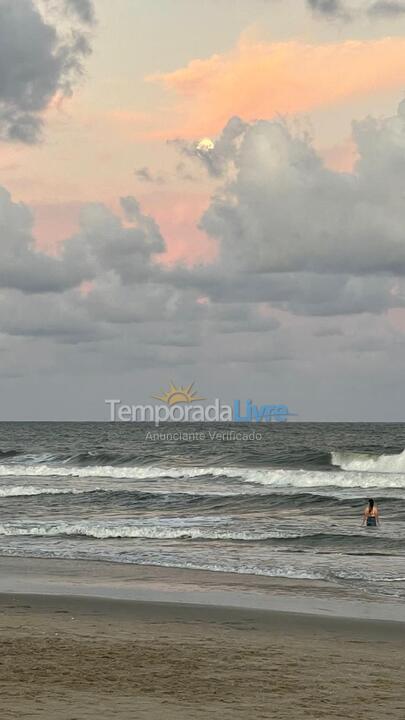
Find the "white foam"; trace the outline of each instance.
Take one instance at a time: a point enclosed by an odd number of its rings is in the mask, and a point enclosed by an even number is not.
[[[31,465],[30,464],[0,464],[0,476],[27,477],[71,477],[84,478],[99,477],[119,479],[139,480],[169,477],[173,479],[182,478],[186,476],[197,477],[213,473],[220,476],[227,468],[212,468],[180,467],[166,468],[150,466],[112,466],[108,465],[79,467],[75,466],[63,466],[43,463]]]
[[[161,479],[191,481],[201,479],[231,479],[243,483],[258,484],[276,489],[291,488],[316,488],[320,487],[355,488],[405,488],[405,474],[391,470],[389,480],[386,474],[388,470],[380,470],[389,466],[388,459],[404,457],[403,461],[405,464],[405,456],[380,456],[387,459],[386,463],[382,462],[379,466],[370,464],[366,468],[364,464],[367,460],[357,460],[360,465],[354,468],[349,464],[356,461],[352,453],[352,458],[345,468],[349,472],[300,470],[291,470],[272,468],[212,467],[199,467],[185,466],[181,467],[131,466],[111,466],[107,465],[79,467],[42,464],[37,465],[11,464],[0,465],[0,477],[39,477],[90,478],[101,478],[134,481]],[[338,454],[334,453],[336,464]],[[391,468],[396,466],[391,464]]]
[[[76,494],[81,494],[86,491],[75,489],[68,489],[44,487],[26,486],[4,486],[0,488],[0,497],[7,497],[45,495]]]
[[[333,465],[337,466],[346,471],[387,473],[396,473],[398,474],[405,473],[405,450],[398,454],[384,454],[378,456],[366,453],[336,452],[332,452],[332,461]]]
[[[160,539],[186,539],[249,541],[261,541],[275,538],[300,537],[300,535],[273,531],[264,533],[246,532],[240,532],[229,530],[217,530],[213,528],[189,527],[145,526],[133,524],[122,525],[118,524],[81,522],[71,524],[66,522],[54,523],[40,522],[36,524],[15,525],[11,524],[0,524],[0,535],[11,536],[26,536],[53,537],[62,535],[67,536],[77,536],[92,537],[98,539],[131,538]]]

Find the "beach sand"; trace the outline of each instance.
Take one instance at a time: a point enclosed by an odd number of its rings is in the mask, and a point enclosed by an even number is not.
[[[190,720],[204,718],[316,720],[322,718],[390,719],[401,720],[405,717],[405,693],[403,669],[405,665],[405,623],[345,618],[322,615],[206,605],[80,597],[73,594],[7,593],[4,588],[13,584],[25,566],[27,585],[48,573],[47,588],[82,571],[93,588],[97,574],[105,585],[107,575],[124,585],[143,577],[167,586],[170,577],[174,586],[187,576],[192,587],[197,583],[196,574],[157,569],[52,561],[21,561],[2,558],[0,562],[2,578],[0,600],[0,690],[1,720],[35,718],[42,720],[91,720],[113,718],[117,720]],[[199,588],[209,581],[211,590],[218,581],[216,572],[198,575]],[[243,582],[230,576],[229,585]],[[251,587],[256,579],[243,580]]]

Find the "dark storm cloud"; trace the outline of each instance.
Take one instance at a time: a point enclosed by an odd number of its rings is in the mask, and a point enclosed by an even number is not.
[[[52,21],[46,19],[40,12],[34,0],[0,0],[0,139],[19,142],[33,143],[39,140],[43,123],[42,113],[57,92],[67,95],[71,94],[74,80],[82,70],[82,61],[91,51],[86,37],[81,31],[80,26],[71,28],[72,32],[66,38],[60,31],[56,15]],[[82,21],[86,18],[85,8],[91,10],[91,3],[75,2],[81,10]],[[62,25],[63,16],[58,16]]]

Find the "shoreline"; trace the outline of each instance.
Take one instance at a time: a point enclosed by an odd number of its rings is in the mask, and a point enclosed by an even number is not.
[[[405,611],[403,603],[388,598],[374,597],[368,593],[358,593],[325,581],[301,580],[242,574],[146,565],[124,564],[102,561],[48,559],[1,556],[0,561],[0,595],[56,596],[101,599],[114,601],[145,602],[152,604],[171,604],[183,606],[206,606],[212,608],[232,608],[244,610],[275,612],[333,618],[343,618],[363,621],[405,622]]]

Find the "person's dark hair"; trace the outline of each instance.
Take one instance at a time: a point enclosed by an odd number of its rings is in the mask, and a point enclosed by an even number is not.
[[[373,510],[374,504],[374,499],[370,498],[372,499],[369,499],[368,504],[369,502],[369,509],[370,511]]]

